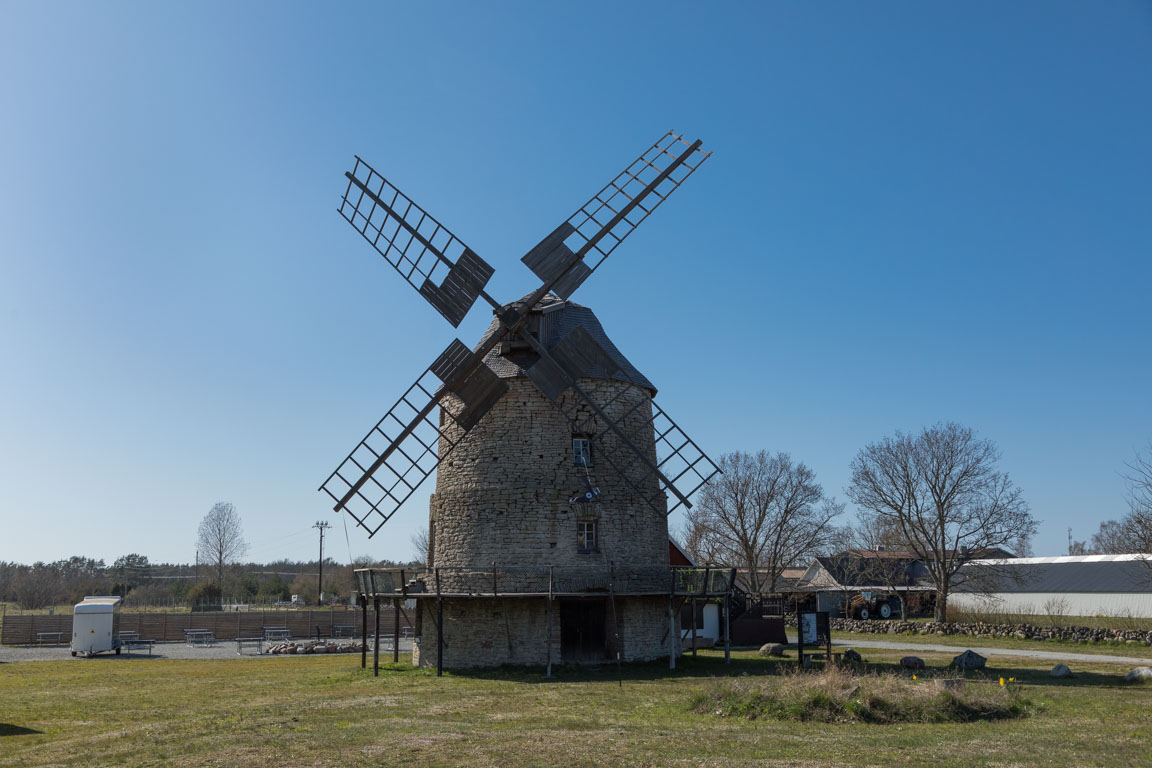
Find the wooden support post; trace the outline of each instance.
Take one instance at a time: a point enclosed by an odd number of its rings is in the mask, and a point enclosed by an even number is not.
[[[730,665],[731,661],[730,615],[731,590],[725,594],[723,603],[724,623],[725,645],[725,663]]]
[[[677,579],[677,573],[674,567],[670,572],[670,585],[668,609],[669,623],[669,637],[670,641],[669,652],[669,669],[673,671],[676,667],[676,660],[681,642],[677,628],[677,623],[675,619],[675,598]]]
[[[441,589],[440,570],[438,566],[435,570],[435,577],[437,597],[437,676],[440,677],[443,673],[444,628],[443,623],[443,599]]]
[[[374,637],[374,676],[379,676],[379,656],[380,634],[380,599],[377,595],[373,597],[374,609],[375,630]]]
[[[361,594],[359,599],[361,610],[362,629],[361,636],[362,653],[361,663],[362,669],[366,668],[367,648],[367,595]]]
[[[400,630],[399,626],[400,620],[400,598],[393,598],[394,616],[393,663],[398,663],[399,659],[399,650]]]
[[[618,675],[618,686],[622,687],[621,649],[614,590],[614,566],[610,562],[610,573],[609,588],[613,625],[614,641]]]
[[[692,623],[691,630],[692,652],[693,658],[697,657],[697,637],[696,626],[697,622],[696,618],[697,614],[697,605],[696,598],[694,595],[691,599]]]
[[[553,640],[552,627],[553,578],[553,567],[549,565],[549,571],[548,594],[546,609],[547,618],[546,655],[547,662],[546,677],[551,679],[552,675],[552,644]]]

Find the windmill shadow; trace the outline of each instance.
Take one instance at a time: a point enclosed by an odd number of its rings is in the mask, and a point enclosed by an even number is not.
[[[39,734],[44,733],[41,731],[12,724],[0,723],[0,737]]]

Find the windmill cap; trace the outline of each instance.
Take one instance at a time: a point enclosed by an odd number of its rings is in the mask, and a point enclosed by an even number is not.
[[[528,327],[547,349],[551,349],[578,328],[582,329],[596,342],[619,368],[613,372],[607,372],[594,363],[578,373],[579,378],[595,378],[622,381],[648,390],[652,397],[656,394],[656,387],[628,361],[606,334],[600,322],[590,308],[550,293],[537,302],[529,312]],[[485,363],[501,378],[527,377],[527,371],[539,357],[526,346],[520,347],[513,340],[511,344],[497,344],[485,358]],[[492,336],[500,331],[500,321],[494,318],[476,349],[482,347]],[[517,301],[504,305],[503,310],[521,307],[531,298],[530,294]]]

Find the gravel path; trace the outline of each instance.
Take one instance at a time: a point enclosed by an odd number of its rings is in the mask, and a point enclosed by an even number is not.
[[[91,662],[102,659],[120,661],[147,661],[151,659],[224,659],[251,658],[287,658],[282,654],[259,654],[254,647],[245,647],[242,656],[237,654],[235,641],[221,641],[211,646],[199,646],[191,647],[182,642],[156,643],[150,657],[147,651],[135,651],[117,656],[113,653],[103,654],[92,657]],[[67,660],[80,662],[89,661],[83,657],[72,657],[68,646],[31,646],[0,646],[0,662],[47,661],[60,661]],[[383,662],[385,653],[391,654],[391,643],[381,640],[381,658]],[[402,653],[411,653],[411,640],[401,639],[400,649]],[[291,658],[310,658],[323,656],[323,654],[295,654]],[[350,658],[358,658],[358,653],[341,654]],[[370,662],[372,652],[370,647],[369,652]],[[386,660],[391,661],[390,655]]]

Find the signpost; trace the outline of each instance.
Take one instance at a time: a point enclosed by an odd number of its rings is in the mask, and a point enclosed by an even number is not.
[[[811,645],[815,646],[823,643],[825,647],[827,660],[831,661],[831,644],[828,612],[803,612],[798,615],[798,663],[802,669],[805,665],[804,660],[804,645]]]

